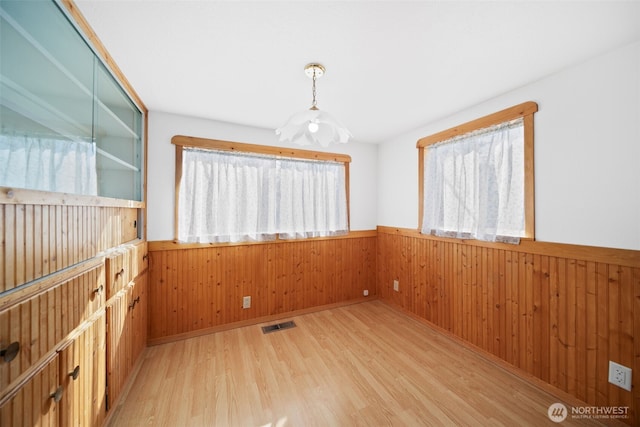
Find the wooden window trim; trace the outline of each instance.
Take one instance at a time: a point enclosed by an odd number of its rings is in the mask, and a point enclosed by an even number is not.
[[[533,240],[535,235],[534,198],[534,137],[533,114],[538,111],[538,105],[534,101],[529,101],[465,123],[423,138],[419,139],[416,145],[418,149],[418,188],[419,196],[418,217],[419,221],[418,230],[422,230],[424,194],[424,179],[425,151],[428,146],[474,131],[523,117],[524,125],[524,167],[525,175],[524,179],[525,191],[525,239]]]
[[[298,149],[294,149],[272,146],[267,146],[211,139],[180,135],[174,135],[170,142],[176,146],[175,183],[174,222],[174,241],[178,243],[178,223],[179,199],[180,183],[182,175],[182,157],[183,147],[208,149],[220,151],[238,152],[269,155],[286,158],[325,161],[330,161],[343,163],[345,168],[345,186],[347,206],[347,227],[350,228],[350,186],[349,165],[352,159],[349,155]]]

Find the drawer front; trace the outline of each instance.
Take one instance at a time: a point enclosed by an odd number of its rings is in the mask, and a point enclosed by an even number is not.
[[[138,209],[132,208],[123,208],[121,212],[121,218],[122,224],[121,229],[122,231],[121,242],[128,242],[138,238],[139,231],[138,230]]]
[[[148,268],[147,241],[137,241],[136,242],[120,246],[109,252],[106,258],[107,284],[107,293],[106,298],[109,299],[123,289],[140,274]]]
[[[131,264],[131,251],[125,247],[121,247],[110,252],[105,261],[106,275],[106,296],[107,300],[116,294],[128,284],[133,278]]]
[[[64,392],[59,382],[58,369],[58,361],[57,356],[41,370],[37,373],[17,391],[15,395],[0,407],[0,426],[59,426],[59,406],[64,396]]]
[[[142,241],[132,247],[132,279],[136,278],[148,268],[148,258],[147,241]]]
[[[20,303],[14,305],[0,312],[0,348],[4,349],[13,343],[18,343],[19,350],[13,360],[0,363],[0,389],[4,389],[20,375],[37,362],[44,355],[52,349],[82,322],[103,306],[105,301],[104,284],[104,267],[101,265],[73,279]]]

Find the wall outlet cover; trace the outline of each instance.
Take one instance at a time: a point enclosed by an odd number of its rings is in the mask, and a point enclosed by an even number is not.
[[[244,296],[243,298],[242,305],[243,309],[246,309],[251,307],[251,296]]]
[[[609,360],[609,376],[608,381],[613,384],[626,390],[631,391],[632,381],[632,370],[625,366],[619,364]]]

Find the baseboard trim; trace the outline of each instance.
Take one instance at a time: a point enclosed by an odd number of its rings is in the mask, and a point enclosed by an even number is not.
[[[379,299],[374,295],[363,297],[346,301],[318,306],[271,315],[224,324],[168,336],[149,339],[147,341],[147,346],[154,346],[197,337],[219,332],[247,326],[257,325],[282,319],[301,315],[350,305],[376,300]]]

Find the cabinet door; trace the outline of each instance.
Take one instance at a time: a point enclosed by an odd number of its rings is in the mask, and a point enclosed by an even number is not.
[[[13,397],[0,407],[0,425],[17,427],[22,426],[59,426],[59,406],[64,395],[63,389],[59,383],[58,370],[58,360],[57,356],[21,387]]]
[[[67,347],[60,352],[60,375],[61,383],[64,389],[64,397],[61,402],[61,425],[66,426],[99,426],[103,424],[106,411],[106,373],[105,368],[106,346],[106,322],[104,313],[88,327]]]
[[[133,300],[134,304],[130,310],[132,318],[131,322],[132,326],[132,334],[131,338],[132,342],[132,368],[136,364],[138,359],[146,347],[147,335],[147,307],[148,303],[147,282],[147,273],[145,272],[137,277],[133,286]]]
[[[129,374],[131,369],[131,317],[130,312],[132,309],[131,305],[133,302],[132,288],[128,287],[126,292],[119,295],[113,298],[106,311],[107,337],[107,358],[106,362],[107,372],[107,409],[110,409],[117,401]]]

